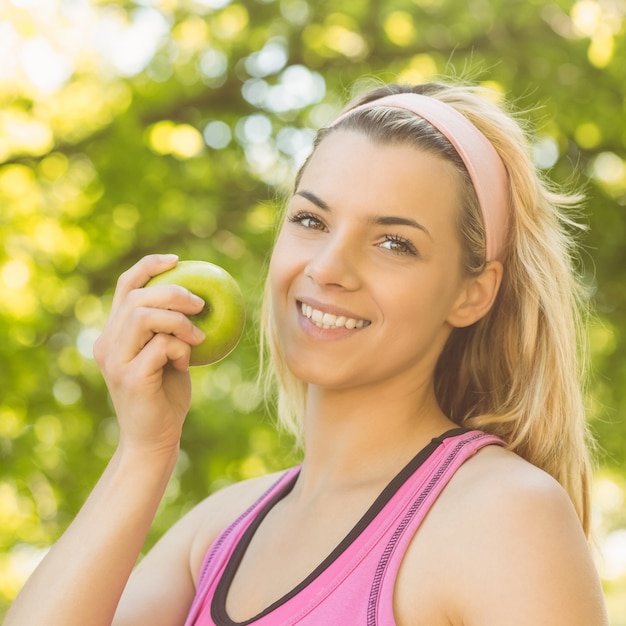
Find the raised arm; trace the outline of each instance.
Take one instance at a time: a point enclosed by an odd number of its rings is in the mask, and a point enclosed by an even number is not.
[[[204,304],[200,299],[178,286],[142,288],[150,277],[176,265],[176,258],[169,255],[153,255],[143,259],[120,277],[113,301],[110,318],[94,349],[95,358],[103,373],[117,413],[120,429],[119,445],[106,469],[78,515],[32,575],[8,613],[4,626],[31,626],[36,623],[51,626],[110,626],[121,595],[138,556],[177,459],[182,426],[189,408],[191,387],[188,371],[190,347],[201,342],[204,336],[190,321],[187,315],[199,312]],[[190,589],[183,594],[182,602],[192,593],[192,583],[189,579]]]

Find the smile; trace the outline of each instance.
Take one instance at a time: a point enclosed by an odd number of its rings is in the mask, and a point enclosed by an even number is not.
[[[341,328],[352,329],[359,329],[369,325],[369,321],[361,319],[357,319],[344,316],[339,316],[324,312],[318,309],[315,309],[305,303],[301,303],[301,312],[306,317],[316,326],[323,329],[337,329]]]

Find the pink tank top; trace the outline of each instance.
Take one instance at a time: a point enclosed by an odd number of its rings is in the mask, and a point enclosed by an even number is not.
[[[228,617],[225,606],[228,590],[237,568],[255,531],[274,504],[287,495],[296,482],[300,469],[296,467],[286,471],[276,483],[217,538],[208,550],[200,572],[196,596],[191,607],[185,626],[238,626],[250,624],[257,626],[344,626],[348,625],[395,626],[393,611],[393,595],[396,576],[407,546],[435,500],[461,464],[484,446],[492,444],[504,445],[499,438],[481,432],[455,429],[433,440],[408,463],[388,485],[356,525],[326,559],[303,581],[289,593],[253,618],[243,622],[234,622]]]

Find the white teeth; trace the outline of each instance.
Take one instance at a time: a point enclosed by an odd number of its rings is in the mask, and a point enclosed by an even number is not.
[[[302,314],[313,322],[317,326],[324,329],[341,328],[353,329],[358,328],[362,328],[370,323],[363,320],[359,320],[352,318],[348,318],[344,316],[337,316],[329,313],[325,313],[302,302],[301,307]]]

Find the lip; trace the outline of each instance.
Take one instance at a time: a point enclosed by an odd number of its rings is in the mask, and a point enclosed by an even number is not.
[[[371,324],[370,320],[356,314],[348,309],[339,306],[321,302],[311,298],[296,299],[296,309],[300,327],[306,335],[318,341],[336,341],[355,336],[355,333],[365,329]],[[332,326],[326,327],[320,326],[304,314],[302,309],[305,305],[322,312],[324,315],[329,314],[338,318],[351,319],[363,323],[359,326],[342,326],[336,327]]]
[[[339,317],[341,316],[358,320],[364,320],[369,326],[370,320],[352,311],[335,305],[321,302],[312,298],[305,297],[307,298],[295,298],[299,311],[302,303],[326,313]]]

